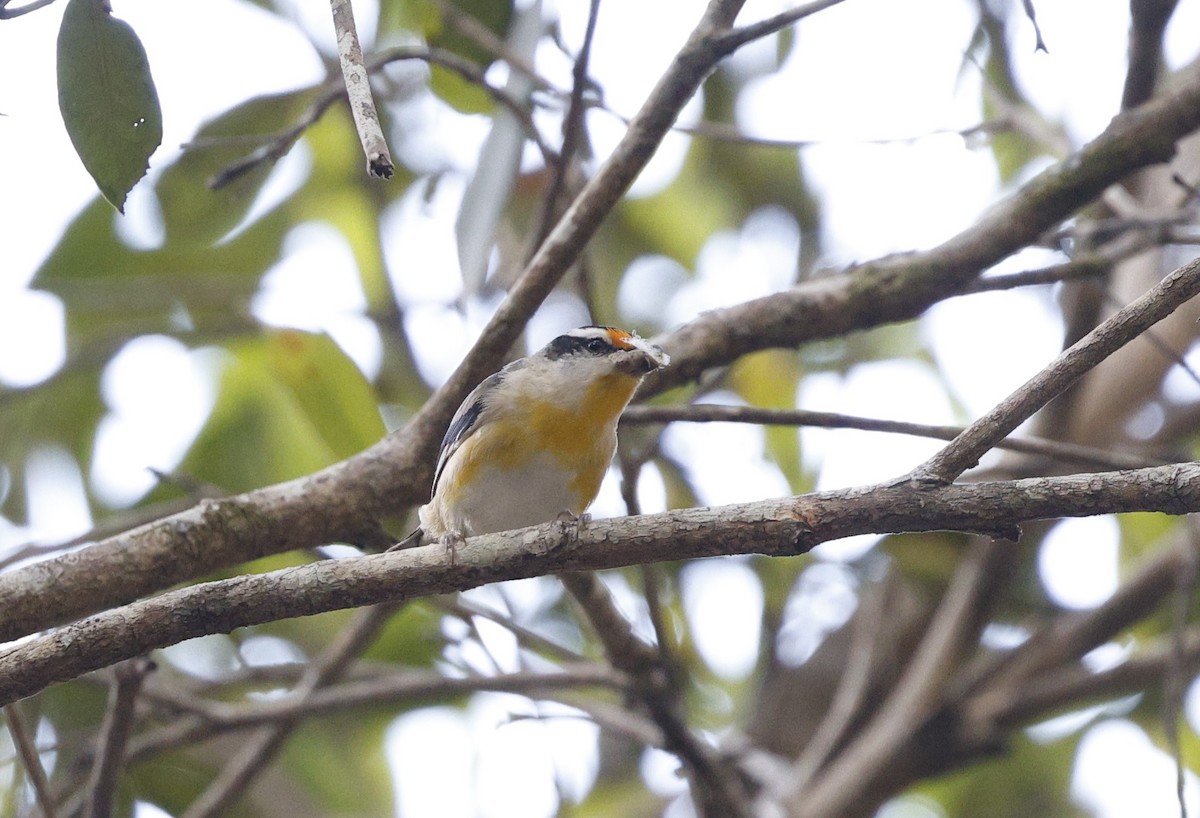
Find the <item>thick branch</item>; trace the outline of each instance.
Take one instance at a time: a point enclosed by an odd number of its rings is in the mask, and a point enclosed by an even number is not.
[[[727,554],[789,555],[805,552],[821,542],[857,534],[949,530],[1017,534],[1017,524],[1028,520],[1138,511],[1178,514],[1200,511],[1200,463],[1184,463],[1139,470],[920,489],[907,485],[868,487],[716,508],[701,508],[591,523],[568,544],[561,525],[554,524],[475,538],[453,552],[435,545],[370,556],[328,561],[257,575],[247,575],[180,589],[100,614],[21,644],[0,655],[0,705],[28,695],[46,686],[186,639],[295,616],[463,590],[488,583],[573,570],[595,570]]]
[[[708,312],[668,336],[656,340],[672,355],[672,366],[656,374],[643,388],[643,394],[657,393],[698,378],[705,369],[725,364],[744,354],[767,348],[793,348],[809,340],[842,336],[856,330],[914,318],[935,302],[956,292],[990,266],[1032,242],[1050,228],[1138,169],[1172,159],[1178,140],[1200,127],[1200,62],[1179,76],[1178,89],[1115,118],[1102,134],[1071,157],[1041,173],[967,229],[929,251],[891,256],[859,266],[847,272],[811,280],[784,292]]]
[[[712,35],[728,29],[744,0],[713,0],[702,20],[648,98],[610,158],[589,181],[545,241],[464,362],[403,429],[363,453],[303,479],[268,487],[236,498],[214,501],[89,547],[0,577],[0,641],[10,640],[133,599],[217,569],[282,551],[336,542],[360,540],[380,516],[412,506],[425,498],[442,433],[462,398],[498,366],[528,320],[648,161],[695,90],[725,53],[713,44]]]

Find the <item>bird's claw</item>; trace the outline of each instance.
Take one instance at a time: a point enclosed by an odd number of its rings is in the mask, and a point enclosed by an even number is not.
[[[590,514],[586,512],[576,515],[569,510],[565,509],[558,513],[554,521],[560,532],[560,539],[555,547],[561,547],[574,544],[578,541],[580,530],[590,522],[592,518]]]

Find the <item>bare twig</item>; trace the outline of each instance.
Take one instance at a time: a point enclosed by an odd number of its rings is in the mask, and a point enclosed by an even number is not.
[[[1067,387],[1114,352],[1164,318],[1200,291],[1200,258],[1173,272],[1135,301],[1118,312],[1065,351],[1054,361],[969,427],[948,446],[909,475],[909,479],[930,483],[950,483],[976,463],[981,456]]]
[[[86,818],[107,818],[112,815],[119,778],[125,762],[125,751],[132,729],[136,702],[139,690],[147,674],[153,670],[154,664],[148,659],[140,658],[118,664],[114,669],[113,680],[107,710],[99,733],[97,754],[90,776],[84,814]]]
[[[722,46],[730,51],[735,50],[745,44],[775,33],[806,17],[838,4],[844,0],[812,0],[809,2],[792,8],[759,22],[736,28],[720,36]]]
[[[299,723],[300,715],[278,719],[247,740],[238,753],[184,813],[184,818],[210,818],[224,814],[259,773],[270,763]],[[359,612],[355,618],[306,670],[292,694],[294,700],[303,701],[343,673],[353,658],[369,646],[388,619],[397,609],[396,603],[375,606]]]
[[[666,749],[678,755],[688,770],[692,782],[694,803],[701,818],[751,818],[750,798],[734,769],[720,759],[714,749],[695,736],[684,720],[677,692],[672,685],[673,674],[662,664],[663,654],[634,635],[630,624],[619,611],[610,593],[594,573],[569,572],[560,575],[560,579],[584,612],[604,647],[610,662],[635,680],[636,693],[663,734]]]
[[[859,714],[870,687],[870,677],[880,645],[879,635],[883,632],[883,618],[891,614],[888,603],[897,580],[897,569],[892,568],[882,582],[875,585],[862,595],[849,653],[849,661],[838,682],[837,688],[826,714],[811,739],[793,763],[789,775],[781,777],[775,782],[777,788],[774,794],[781,800],[798,797],[813,777],[831,758],[835,748],[844,738],[855,716]]]
[[[599,0],[590,0],[589,11],[583,43],[575,60],[573,71],[573,85],[562,127],[562,144],[558,161],[551,167],[552,173],[551,180],[544,198],[533,247],[538,248],[549,233],[559,212],[560,203],[580,142],[586,108],[584,101],[584,95],[589,81],[588,67],[600,5]]]
[[[521,125],[526,135],[539,149],[547,163],[552,163],[558,155],[541,136],[524,104],[504,89],[488,83],[482,70],[470,61],[448,51],[420,46],[398,46],[382,51],[367,62],[367,72],[374,72],[391,63],[408,60],[418,60],[443,67],[458,74],[468,81],[478,86],[496,102],[510,112]],[[230,183],[264,162],[274,162],[287,153],[303,133],[317,121],[332,104],[345,97],[346,89],[340,78],[332,77],[322,85],[313,101],[292,127],[274,136],[247,156],[216,174],[209,182],[210,188],[217,189]],[[196,147],[206,147],[208,143],[189,143]]]
[[[1067,708],[1077,708],[1082,704],[1120,698],[1163,683],[1171,665],[1179,661],[1178,647],[1173,637],[1163,643],[1154,645],[1112,668],[1097,672],[1080,665],[1057,667],[1026,682],[995,712],[994,724],[998,730],[1008,730],[1038,721]],[[1184,665],[1189,672],[1194,672],[1200,660],[1200,631],[1193,629],[1184,635],[1183,655]]]
[[[479,605],[469,600],[460,597],[434,600],[434,604],[451,614],[463,620],[480,617],[500,625],[510,631],[522,647],[535,652],[548,654],[563,662],[578,663],[587,661],[583,655],[513,621],[507,616]]]
[[[55,818],[56,814],[54,799],[33,737],[26,728],[18,707],[12,703],[4,704],[3,712],[8,729],[18,753],[33,785],[36,797],[44,818]]]
[[[909,435],[951,441],[964,432],[964,427],[913,423],[804,410],[783,410],[754,407],[711,404],[689,404],[685,406],[633,406],[626,410],[620,422],[633,424],[683,422],[727,422],[839,429],[851,429]],[[1169,462],[1167,458],[1121,454],[1085,446],[1032,437],[1006,438],[997,444],[997,448],[1112,469],[1137,468]]]
[[[15,18],[47,6],[55,0],[32,0],[24,6],[13,8],[9,8],[9,4],[12,0],[2,0],[0,3],[0,20]]]
[[[1002,554],[989,543],[978,540],[960,564],[913,658],[873,719],[809,786],[796,793],[788,800],[789,818],[801,818],[853,814],[851,808],[873,791],[873,783],[885,772],[894,757],[907,751],[916,732],[941,704],[944,685],[957,670],[958,660],[973,641],[982,594],[987,593],[988,585],[980,581]]]
[[[394,173],[394,167],[382,129],[370,86],[369,74],[364,62],[353,15],[351,0],[331,0],[331,4],[339,57],[350,107],[371,175],[383,178],[391,178]]]
[[[967,680],[962,695],[968,701],[963,722],[971,733],[991,736],[1000,713],[1007,710],[1012,699],[1025,685],[1055,669],[1068,667],[1088,652],[1161,606],[1195,556],[1189,552],[1198,546],[1189,540],[1180,540],[1176,545],[1155,557],[1117,590],[1105,604],[1091,611],[1061,616],[1034,633],[1026,642],[980,669]]]
[[[1180,737],[1180,722],[1184,718],[1183,705],[1189,679],[1185,632],[1191,615],[1191,601],[1196,589],[1200,555],[1196,548],[1188,548],[1183,551],[1186,558],[1184,568],[1176,578],[1176,586],[1173,590],[1171,610],[1171,657],[1163,682],[1164,692],[1163,725],[1169,748],[1175,764],[1177,801],[1179,806],[1180,818],[1187,818],[1187,808],[1185,799],[1186,769]],[[1194,538],[1198,532],[1193,518],[1189,518],[1190,535]]]
[[[143,760],[163,751],[176,748],[228,732],[257,727],[270,727],[282,720],[312,718],[350,711],[367,705],[429,701],[442,702],[466,694],[482,691],[522,693],[533,696],[555,696],[562,690],[594,687],[621,690],[629,686],[629,678],[611,668],[591,662],[575,662],[562,665],[558,670],[534,673],[525,671],[491,676],[449,677],[439,672],[410,670],[318,688],[305,698],[291,696],[278,700],[248,704],[230,704],[208,701],[197,702],[200,713],[175,720],[134,740],[130,746],[130,761]]]
[[[562,528],[557,523],[474,538],[456,550],[454,559],[439,545],[316,563],[189,586],[98,614],[44,636],[34,637],[0,653],[0,705],[31,694],[46,686],[193,637],[289,617],[461,590],[493,582],[570,571],[588,571],[725,554],[790,555],[807,551],[821,542],[863,533],[957,530],[1015,535],[1017,525],[1028,520],[1151,510],[1174,514],[1200,512],[1200,463],[1183,463],[1138,470],[918,488],[909,484],[873,486],[721,507],[695,508],[633,518],[594,521],[576,531],[571,545],[564,544]]]
[[[1131,19],[1128,53],[1128,63],[1121,103],[1122,110],[1129,110],[1143,103],[1153,95],[1162,64],[1163,39],[1166,27],[1178,4],[1178,0],[1134,0],[1130,3]]]
[[[1044,42],[1041,31],[1037,21],[1035,8],[1033,4],[1033,0],[1023,0],[1023,8],[1034,30],[1036,39],[1035,46],[1035,51],[1049,52]]]

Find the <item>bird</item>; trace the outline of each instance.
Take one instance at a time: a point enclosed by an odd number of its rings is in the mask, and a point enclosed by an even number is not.
[[[589,324],[559,335],[537,352],[510,363],[480,383],[461,404],[450,424],[442,442],[429,503],[419,508],[420,527],[404,542],[441,542],[453,547],[468,537],[556,521],[576,523],[586,521],[585,510],[594,500],[616,449],[616,422],[645,376],[669,364],[669,356],[660,348],[626,330]]]

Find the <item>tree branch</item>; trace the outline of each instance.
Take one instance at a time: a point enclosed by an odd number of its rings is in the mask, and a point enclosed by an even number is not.
[[[331,0],[331,5],[339,58],[350,108],[367,162],[369,173],[374,176],[389,179],[394,175],[394,167],[386,141],[379,123],[379,118],[371,90],[369,75],[365,65],[354,19],[351,0]]]
[[[314,690],[312,694],[303,698],[292,697],[250,704],[203,703],[201,715],[185,717],[142,735],[131,743],[129,755],[131,761],[144,760],[164,750],[172,749],[227,732],[270,725],[280,720],[318,717],[327,714],[340,713],[367,705],[429,701],[438,702],[480,691],[510,692],[534,696],[544,696],[566,689],[589,687],[621,689],[628,685],[628,678],[609,667],[591,663],[569,663],[558,670],[542,673],[523,672],[484,677],[451,678],[439,672],[407,670],[376,678],[363,679]]]
[[[913,480],[949,483],[976,464],[979,458],[1055,397],[1098,364],[1200,292],[1200,257],[1173,272],[1131,304],[1120,310],[1062,353],[1058,358],[971,425],[961,435],[910,475]]]
[[[663,735],[664,748],[678,756],[688,771],[692,786],[693,800],[700,818],[750,818],[749,797],[735,771],[721,760],[713,749],[694,734],[683,717],[677,691],[671,685],[671,674],[661,661],[660,652],[633,634],[630,623],[617,608],[611,594],[594,572],[568,572],[560,575],[560,580],[582,609],[603,645],[612,665],[635,681],[634,691]]]
[[[0,654],[0,705],[31,694],[45,687],[185,639],[290,617],[463,590],[489,583],[574,570],[595,570],[728,554],[794,555],[823,542],[856,534],[942,530],[986,532],[1015,538],[1018,524],[1029,520],[1139,511],[1179,514],[1200,511],[1200,463],[1184,463],[1138,470],[918,489],[910,485],[876,486],[715,508],[700,508],[590,523],[565,543],[561,525],[553,524],[474,538],[451,554],[441,545],[319,563],[191,586],[105,612],[20,644]]]
[[[726,422],[836,429],[850,429],[917,436],[952,441],[965,431],[965,427],[924,424],[804,410],[782,410],[757,407],[697,403],[680,406],[631,406],[621,417],[621,424],[637,424],[682,422],[695,423]],[[1170,461],[1149,456],[1129,455],[1080,445],[1033,437],[1004,438],[995,444],[996,448],[1037,455],[1109,469],[1138,468],[1165,463]]]
[[[199,796],[189,806],[183,818],[208,818],[225,814],[259,773],[271,762],[300,722],[300,716],[286,718],[282,717],[263,727],[243,743],[238,752]],[[396,606],[384,604],[362,609],[354,618],[307,668],[290,696],[292,700],[301,703],[344,673],[357,655],[367,648],[396,610]]]
[[[147,674],[154,670],[154,664],[147,659],[139,658],[116,665],[107,709],[98,740],[99,747],[89,781],[84,814],[86,818],[107,818],[112,815],[120,775],[125,763],[125,750],[132,730],[138,693]]]
[[[458,404],[477,383],[497,368],[530,317],[574,261],[602,221],[649,160],[680,111],[724,53],[712,46],[712,34],[728,29],[744,0],[712,0],[705,15],[646,101],[608,161],[584,187],[543,244],[459,368],[403,429],[366,451],[305,478],[276,485],[228,499],[212,501],[81,550],[0,576],[0,641],[6,641],[110,607],[224,567],[282,551],[336,542],[357,542],[375,533],[375,519],[425,500],[441,436]]]
[[[1103,133],[1072,156],[1041,173],[984,215],[977,223],[929,251],[893,255],[855,267],[849,271],[807,281],[791,289],[730,307],[709,311],[678,330],[654,340],[672,355],[672,366],[650,376],[640,392],[644,397],[696,379],[708,368],[724,364],[744,354],[768,348],[793,348],[809,340],[847,335],[853,331],[914,318],[937,301],[957,292],[985,269],[1036,240],[1051,227],[1136,170],[1172,159],[1178,140],[1200,127],[1200,60],[1180,75],[1177,89],[1115,118]]]
[[[32,784],[38,804],[45,818],[55,818],[56,813],[53,795],[50,790],[49,783],[35,744],[35,739],[26,728],[18,707],[12,703],[6,703],[3,708],[3,714],[11,737]]]

